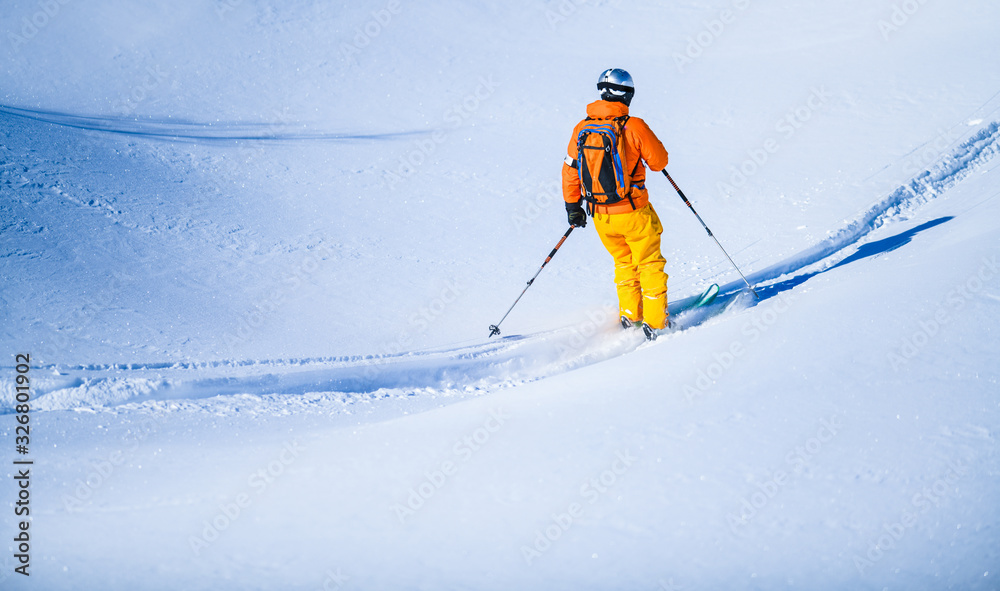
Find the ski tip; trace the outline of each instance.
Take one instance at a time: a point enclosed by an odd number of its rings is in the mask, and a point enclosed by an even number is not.
[[[694,305],[696,307],[704,306],[709,304],[715,300],[719,293],[719,286],[714,283],[708,287],[698,299]]]

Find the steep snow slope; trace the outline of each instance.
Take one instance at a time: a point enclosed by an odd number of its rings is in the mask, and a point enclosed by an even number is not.
[[[0,343],[34,358],[32,580],[12,574],[13,551],[5,553],[4,588],[594,588],[996,588],[997,465],[998,187],[997,7],[990,3],[657,2],[354,3],[220,1],[208,5],[105,1],[82,4],[10,1],[0,19],[3,84],[0,105]],[[632,113],[646,119],[672,152],[670,171],[760,290],[762,301],[750,302],[702,230],[661,179],[652,178],[675,306],[713,280],[725,286],[716,308],[679,318],[685,330],[650,345],[614,330],[610,261],[591,231],[576,232],[504,325],[506,339],[484,338],[566,226],[556,182],[568,132],[593,96],[593,77],[609,64],[629,68],[639,85]],[[2,364],[2,412],[14,410],[13,364]],[[17,484],[5,477],[0,496],[11,504]],[[13,445],[13,421],[4,422],[4,440]]]

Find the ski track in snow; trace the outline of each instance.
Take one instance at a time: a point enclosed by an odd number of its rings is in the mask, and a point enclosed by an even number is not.
[[[302,131],[307,126],[288,122],[257,123],[253,124],[232,122],[205,123],[178,119],[142,119],[107,116],[90,116],[42,110],[36,110],[0,105],[0,113],[79,130],[102,132],[162,140],[200,142],[225,141],[329,141],[344,142],[366,140],[392,140],[429,134],[433,130],[421,130],[379,133],[342,133]]]
[[[467,397],[535,381],[632,352],[646,343],[637,331],[620,332],[611,312],[580,325],[526,336],[511,336],[470,346],[378,356],[115,365],[48,366],[37,369],[48,377],[36,377],[34,410],[110,411],[144,409],[153,411],[198,410],[222,414],[233,411],[234,396],[244,411],[264,413],[314,411],[348,413],[353,405],[387,399]],[[1000,137],[1000,123],[994,122],[981,128],[933,167],[911,179],[828,238],[790,258],[748,276],[764,300],[796,285],[795,276],[830,269],[855,251],[875,229],[910,218],[919,207],[949,190],[997,154]],[[175,122],[134,124],[124,121],[20,110],[0,106],[0,112],[73,127],[155,137],[201,140],[238,139],[385,139],[395,135],[312,135],[274,132],[265,138],[233,126],[218,134],[197,132],[194,125]],[[694,301],[693,297],[671,303],[676,322],[682,330],[698,326],[719,315],[755,305],[741,281],[723,285],[715,304],[698,310],[675,312]],[[0,415],[13,412],[15,388],[12,381],[0,381]]]

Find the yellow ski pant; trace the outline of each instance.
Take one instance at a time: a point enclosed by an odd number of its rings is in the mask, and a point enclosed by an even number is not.
[[[602,242],[615,261],[615,279],[619,301],[620,315],[634,322],[645,322],[655,329],[665,328],[667,321],[667,275],[664,271],[665,261],[660,250],[661,236],[663,229],[659,219],[650,203],[642,208],[628,213],[609,214],[594,212],[593,219],[595,228]]]

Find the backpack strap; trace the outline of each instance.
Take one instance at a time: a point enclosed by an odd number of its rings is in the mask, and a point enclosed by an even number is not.
[[[637,171],[641,161],[641,158],[636,160],[637,161],[631,172],[629,177],[630,183],[629,193],[627,197],[633,209],[636,210],[636,206],[632,197],[632,193],[635,187],[632,183],[634,176]]]
[[[632,180],[638,168],[641,158],[638,159],[629,176],[629,180],[630,186],[628,195],[626,196],[633,210],[637,210],[632,194],[634,187]],[[628,114],[614,120],[621,122],[620,133],[621,141],[625,143],[625,127],[630,117]]]

